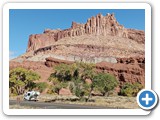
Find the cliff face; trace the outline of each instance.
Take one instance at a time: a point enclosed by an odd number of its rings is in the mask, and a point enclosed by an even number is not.
[[[109,73],[115,75],[118,80],[120,84],[119,87],[123,86],[126,82],[133,83],[138,82],[142,84],[143,86],[145,83],[145,58],[143,57],[135,57],[137,58],[130,57],[132,58],[117,58],[117,63],[103,62],[97,63],[96,66],[96,71],[99,72]],[[73,64],[74,62],[75,61],[70,61],[58,59],[50,57],[48,57],[45,62],[37,62],[31,61],[17,62],[11,61],[10,64],[10,70],[17,67],[22,67],[30,70],[34,70],[35,71],[41,75],[41,80],[39,81],[43,81],[46,82],[48,78],[53,71],[53,67],[59,64]]]
[[[114,75],[118,79],[120,83],[120,87],[124,85],[126,82],[133,83],[138,82],[142,84],[143,86],[145,83],[145,58],[143,57],[139,57],[135,58],[119,58],[117,59],[117,63],[101,62],[96,64],[96,71],[99,72],[109,73]],[[48,67],[52,67],[58,64],[64,63],[62,64],[70,64],[74,63],[74,62],[63,60],[53,58],[49,57],[50,58],[46,58],[46,60],[45,65]]]
[[[71,28],[69,28],[65,30],[54,30],[46,29],[43,34],[40,34],[30,35],[28,43],[27,52],[34,51],[40,48],[42,48],[53,44],[57,41],[63,38],[67,37],[71,37],[85,35],[91,35],[89,34],[98,35],[106,36],[109,35],[114,36],[131,39],[139,43],[144,43],[145,39],[145,36],[144,31],[135,30],[123,28],[125,27],[119,24],[114,16],[114,14],[108,14],[105,16],[101,15],[103,14],[98,14],[97,16],[89,18],[85,24],[81,24],[74,22],[72,22]]]

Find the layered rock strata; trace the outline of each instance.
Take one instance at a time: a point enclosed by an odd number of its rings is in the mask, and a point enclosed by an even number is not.
[[[85,35],[89,35],[91,34],[98,35],[102,35],[104,36],[109,35],[121,37],[131,39],[139,43],[144,43],[145,36],[144,31],[128,29],[124,28],[125,27],[119,24],[114,16],[114,14],[108,14],[105,16],[101,15],[103,14],[99,14],[90,18],[89,18],[85,24],[81,24],[74,22],[72,22],[71,28],[70,28],[63,30],[54,30],[46,29],[43,34],[38,34],[30,35],[28,43],[27,52],[34,51],[40,48],[42,48],[50,45],[63,38],[70,37]]]
[[[121,58],[117,59],[118,63],[101,62],[96,64],[96,71],[99,72],[109,73],[114,75],[115,76],[116,76],[120,83],[120,86],[127,82],[131,83],[138,82],[142,84],[143,86],[145,83],[145,60],[144,56],[143,58],[137,57],[139,58]],[[45,64],[46,66],[50,67],[54,67],[56,65],[61,63],[66,64],[71,64],[75,62],[61,60],[53,58],[47,58]]]

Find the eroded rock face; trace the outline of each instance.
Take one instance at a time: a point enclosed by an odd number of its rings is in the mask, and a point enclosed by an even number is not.
[[[110,35],[115,36],[132,39],[133,40],[140,43],[144,43],[145,36],[143,31],[129,29],[123,28],[125,27],[119,24],[114,16],[114,14],[108,14],[105,16],[101,15],[103,14],[99,14],[90,18],[89,18],[85,24],[81,24],[74,22],[72,22],[71,28],[70,28],[63,30],[51,30],[49,29],[45,30],[43,34],[40,34],[30,35],[28,43],[27,52],[33,51],[50,45],[61,39],[66,37],[70,37],[79,36],[87,34],[88,35],[92,34],[97,35],[104,35],[102,36]]]
[[[144,31],[137,30],[131,29],[127,29],[127,35],[128,37],[127,38],[134,40],[139,43],[143,43],[144,45],[145,41],[145,35]]]
[[[103,62],[96,64],[96,68],[98,72],[101,72],[113,74],[115,76],[116,76],[120,83],[120,87],[121,86],[125,83],[127,82],[132,83],[133,83],[137,82],[142,84],[143,86],[145,83],[145,67],[144,69],[145,63],[145,58],[123,58],[118,60],[119,63],[115,64],[104,62]]]
[[[50,58],[46,58],[45,66],[46,65],[48,67],[52,67],[56,65],[64,63],[62,64],[71,64],[75,62],[70,61],[62,60],[54,58],[48,57]]]
[[[49,34],[45,33],[47,34],[40,34],[30,35],[29,38],[27,52],[35,50],[39,48],[41,48],[45,46],[49,46],[49,45],[54,43],[52,42],[55,42],[54,34]]]
[[[10,61],[10,66],[9,64],[10,70],[11,70],[15,68],[20,67],[30,70],[36,70],[44,67],[44,63],[42,62],[30,62],[32,61],[18,62]]]
[[[142,58],[139,57],[135,58],[121,58],[117,59],[118,63],[101,62],[96,64],[96,68],[97,72],[101,72],[113,74],[118,79],[120,83],[120,87],[125,83],[127,82],[132,83],[138,82],[142,84],[143,86],[145,83],[145,67],[144,69],[145,63],[145,59],[144,57]],[[53,58],[47,58],[45,63],[48,67],[52,67],[56,65],[61,63],[68,64],[72,64],[73,62],[55,59]]]

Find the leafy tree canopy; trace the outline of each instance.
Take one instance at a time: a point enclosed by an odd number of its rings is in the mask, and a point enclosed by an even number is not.
[[[16,91],[18,95],[23,94],[25,89],[31,89],[36,86],[35,85],[34,81],[36,80],[39,80],[40,78],[40,77],[37,73],[30,70],[29,70],[22,68],[19,67],[11,70],[10,69],[9,76],[9,86],[10,88],[14,88]]]
[[[96,88],[104,95],[108,92],[112,90],[116,87],[117,87],[118,83],[117,79],[112,75],[110,74],[103,73],[99,73],[94,77],[93,82],[93,86]]]

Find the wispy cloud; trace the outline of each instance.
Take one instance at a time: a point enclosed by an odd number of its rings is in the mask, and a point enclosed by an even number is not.
[[[13,51],[9,51],[9,58],[10,60],[15,58],[16,56],[15,57],[15,52]]]

